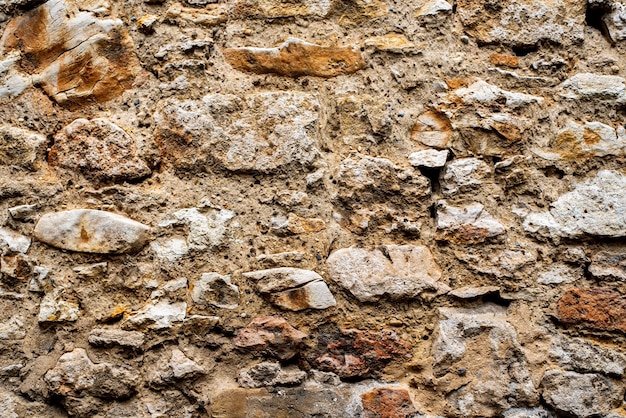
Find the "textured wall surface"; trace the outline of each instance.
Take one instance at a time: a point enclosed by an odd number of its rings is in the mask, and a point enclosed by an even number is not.
[[[75,0],[0,0],[0,415],[5,418],[116,417],[314,418],[491,417],[626,417],[626,3],[610,0]]]

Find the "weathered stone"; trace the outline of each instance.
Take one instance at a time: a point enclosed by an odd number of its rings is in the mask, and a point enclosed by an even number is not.
[[[446,163],[448,157],[449,151],[447,150],[443,150],[439,151],[434,149],[428,149],[413,153],[409,155],[409,161],[412,165],[416,167],[437,168],[443,167]]]
[[[548,370],[542,379],[541,384],[543,388],[543,398],[547,404],[562,414],[568,414],[579,417],[604,416],[609,410],[618,406],[622,401],[624,394],[624,388],[605,377],[595,374],[580,374],[575,372],[554,370]]]
[[[269,354],[281,360],[288,360],[298,354],[300,345],[308,335],[292,327],[283,317],[269,316],[255,318],[244,328],[238,332],[233,344],[238,347]]]
[[[11,126],[0,126],[0,165],[20,166],[30,169],[37,169],[36,161],[45,148],[46,138],[38,133]]]
[[[201,279],[197,281],[193,284],[193,289],[191,294],[193,302],[197,305],[211,305],[219,308],[230,309],[236,309],[239,305],[239,288],[231,282],[230,276],[226,276],[215,273],[203,273]]]
[[[395,360],[406,360],[411,358],[409,344],[403,340],[393,331],[386,329],[379,331],[362,331],[354,329],[340,330],[332,328],[328,330],[324,329],[319,333],[317,353],[313,356],[312,361],[320,370],[333,372],[343,378],[364,378],[378,375],[386,365]]]
[[[72,251],[94,253],[109,253],[118,254],[138,251],[148,241],[150,228],[143,224],[132,220],[126,217],[109,212],[96,210],[82,209],[77,209],[61,212],[49,213],[41,217],[34,229],[34,235],[38,240],[55,247]]]
[[[314,76],[328,78],[346,74],[351,74],[365,67],[366,63],[357,49],[344,47],[324,47],[306,42],[295,38],[290,38],[277,48],[226,48],[222,52],[227,62],[237,70],[261,74],[275,73],[279,75],[292,77],[307,76]]]
[[[489,63],[499,66],[503,66],[513,68],[517,68],[519,65],[519,60],[517,56],[510,55],[497,53],[493,52],[495,53],[490,54],[489,59]]]
[[[626,37],[626,4],[619,2],[611,2],[612,6],[610,12],[603,15],[602,20],[606,27],[607,33],[613,42],[623,41]]]
[[[588,270],[591,275],[599,279],[603,279],[626,280],[626,253],[604,252],[598,252],[592,256]]]
[[[205,96],[201,102],[191,101],[168,100],[162,103],[154,117],[156,123],[155,138],[166,161],[178,168],[188,170],[202,170],[218,161],[228,170],[270,172],[285,168],[309,167],[319,156],[317,141],[320,122],[320,103],[313,95],[295,92],[271,92],[249,95],[242,99],[235,96],[216,94]]]
[[[449,292],[449,294],[455,297],[462,299],[472,299],[480,297],[485,295],[497,293],[501,290],[498,286],[489,286],[473,287],[469,286],[471,287],[466,287],[455,289]]]
[[[555,239],[560,237],[571,238],[581,238],[587,235],[613,238],[626,236],[626,195],[622,192],[626,186],[626,176],[619,171],[603,170],[598,172],[596,176],[578,183],[573,191],[560,196],[557,201],[552,204],[549,212],[540,212],[532,213],[526,217],[523,225],[526,231]]]
[[[583,274],[582,270],[576,270],[564,264],[555,264],[546,271],[541,273],[537,279],[537,283],[544,284],[552,284],[571,283],[582,278]]]
[[[415,298],[424,293],[446,292],[449,288],[441,280],[442,274],[429,249],[423,246],[405,245],[384,245],[377,248],[361,248],[353,247],[340,249],[332,253],[327,260],[330,276],[335,282],[349,291],[360,301],[376,301],[386,296],[395,299]]]
[[[145,336],[143,333],[135,331],[128,331],[106,328],[96,328],[91,331],[88,338],[89,345],[90,344],[97,347],[111,347],[116,346],[127,347],[135,349],[140,349],[143,345],[145,341]]]
[[[149,175],[151,171],[143,160],[139,158],[134,140],[122,129],[108,120],[100,118],[90,120],[84,119],[76,119],[55,135],[54,144],[48,155],[48,160],[51,165],[73,170],[79,172],[88,178],[99,181],[117,181],[135,180]]]
[[[579,338],[574,339],[561,337],[554,339],[549,354],[563,368],[581,373],[596,373],[620,377],[624,375],[626,368],[626,355],[611,349],[597,345]]]
[[[93,10],[80,9],[76,3],[59,0],[50,0],[42,5],[9,22],[0,41],[0,56],[11,54],[20,72],[6,83],[18,82],[22,86],[13,90],[13,94],[19,94],[27,85],[41,85],[48,95],[60,103],[70,103],[96,101],[100,102],[112,99],[130,87],[140,67],[134,52],[134,45],[121,20],[110,17],[101,19],[101,15],[109,15],[110,6]]]
[[[534,150],[537,155],[550,160],[567,159],[573,159],[589,157],[601,157],[609,155],[622,156],[626,154],[626,133],[623,128],[616,131],[612,126],[597,122],[586,122],[582,125],[575,122],[569,122],[567,126],[559,132],[555,143],[547,150]]]
[[[14,255],[4,255],[0,256],[0,272],[2,275],[2,282],[9,284],[15,284],[21,282],[26,282],[32,275],[32,267],[27,256],[19,253]]]
[[[0,323],[0,340],[4,341],[17,340],[23,340],[26,336],[26,332],[24,328],[24,324],[23,319],[15,316],[7,320]]]
[[[474,189],[483,184],[483,181],[492,175],[492,170],[484,161],[474,158],[464,158],[449,162],[444,169],[440,177],[441,184],[443,193],[449,195],[464,192]]]
[[[8,209],[10,214],[12,218],[23,222],[27,222],[34,221],[36,217],[37,205],[25,204],[27,205],[20,205],[12,207]]]
[[[475,203],[460,207],[450,206],[444,199],[437,202],[437,221],[438,239],[459,243],[474,243],[483,242],[490,238],[505,234],[506,230],[503,225],[484,209],[483,205],[479,203]]]
[[[180,349],[175,347],[173,348],[170,356],[161,366],[153,380],[153,383],[158,384],[170,384],[176,381],[193,378],[205,373],[205,370],[194,361],[185,355]]]
[[[78,278],[86,279],[90,279],[102,277],[106,275],[108,268],[108,264],[109,263],[105,262],[87,265],[83,265],[75,267],[72,269],[76,274]]]
[[[445,0],[428,0],[424,5],[419,8],[415,15],[418,17],[433,16],[444,13],[450,13],[453,9],[451,4]]]
[[[477,308],[467,309],[439,308],[442,319],[437,327],[436,338],[432,347],[434,375],[441,377],[447,382],[448,388],[442,388],[447,394],[446,399],[455,414],[466,416],[499,416],[503,410],[515,407],[535,406],[538,402],[538,397],[531,379],[523,349],[518,341],[517,332],[507,320],[506,310],[496,305],[486,304]],[[455,376],[456,369],[465,371],[461,376]]]
[[[497,106],[501,104],[505,107],[511,109],[519,109],[534,103],[539,104],[543,103],[544,98],[523,93],[508,91],[479,79],[469,79],[463,84],[468,84],[454,90],[450,93],[450,100],[455,103],[460,102],[465,105]]]
[[[320,275],[312,271],[293,268],[282,267],[283,268],[277,268],[250,272],[242,274],[246,277],[256,280],[256,284],[257,288],[262,294],[266,294],[270,301],[283,309],[297,311],[307,309],[325,309],[336,305],[335,299]]]
[[[245,388],[258,388],[270,386],[292,386],[301,384],[306,378],[307,374],[303,370],[291,371],[283,370],[279,363],[264,362],[256,365],[246,371],[243,371],[239,374],[238,381],[240,385]]]
[[[337,115],[340,125],[340,138],[344,144],[358,147],[361,144],[366,144],[377,143],[390,134],[393,126],[393,122],[389,108],[389,103],[371,95],[362,94],[354,95],[350,94],[337,99]]]
[[[385,35],[369,38],[365,40],[365,46],[374,47],[376,50],[381,51],[401,54],[402,53],[413,52],[416,50],[416,45],[408,40],[404,35],[394,33],[390,33]]]
[[[179,3],[173,3],[167,10],[165,14],[165,19],[171,22],[181,22],[190,23],[203,26],[214,26],[226,22],[228,19],[228,11],[222,5],[211,4],[204,8],[193,8],[185,7]]]
[[[60,357],[55,367],[45,374],[44,379],[52,393],[61,396],[81,397],[87,395],[93,396],[105,399],[126,399],[135,394],[140,379],[130,368],[123,366],[117,366],[107,363],[93,363],[83,348],[78,348],[64,354]]]
[[[457,11],[461,22],[469,34],[477,38],[480,44],[503,44],[520,47],[527,47],[536,45],[543,41],[559,44],[569,44],[582,42],[585,28],[585,20],[586,0],[568,0],[553,2],[518,1],[508,0],[492,3],[474,0],[462,0],[457,3]]]
[[[27,237],[9,229],[4,228],[0,228],[0,248],[4,254],[8,251],[16,253],[20,253],[25,254],[29,249],[31,244],[31,240]]]
[[[416,417],[418,413],[411,400],[409,393],[406,389],[388,388],[378,388],[374,390],[361,395],[361,397],[364,412],[362,418],[407,418]]]
[[[125,323],[123,324],[124,328],[148,328],[158,330],[166,329],[172,327],[174,323],[181,322],[185,319],[187,308],[186,302],[170,302],[165,300],[163,301],[149,303],[136,313],[128,317]]]
[[[329,12],[333,3],[332,0],[315,1],[309,0],[300,0],[293,2],[286,2],[278,0],[266,0],[262,1],[242,0],[237,0],[234,5],[234,12],[236,16],[243,18],[251,17],[258,18],[270,18],[293,17],[297,16],[306,17],[325,17]]]
[[[508,410],[503,413],[504,418],[556,418],[551,412],[541,407],[536,408],[529,409],[521,408],[513,408]]]
[[[187,234],[185,240],[178,237],[157,240],[151,243],[151,247],[158,257],[173,261],[184,256],[191,251],[203,251],[221,246],[227,231],[227,227],[236,214],[232,211],[213,205],[205,198],[197,208],[188,208],[182,209],[168,216],[157,225],[161,228],[170,229],[178,227],[184,227]]]
[[[626,81],[623,77],[588,73],[578,73],[564,81],[560,86],[564,98],[576,100],[604,100],[608,101],[621,100],[626,100]]]
[[[429,110],[419,115],[411,133],[411,139],[417,141],[426,146],[442,149],[447,147],[452,134],[453,128],[448,118],[442,113],[433,110]]]
[[[72,322],[77,321],[80,315],[80,310],[79,305],[75,301],[62,299],[63,294],[63,290],[57,290],[53,292],[46,294],[41,301],[38,316],[38,321],[41,323],[54,322]]]
[[[294,214],[290,213],[288,217],[281,216],[272,218],[270,229],[273,233],[279,236],[297,235],[302,234],[318,232],[323,230],[326,228],[326,224],[322,219],[316,218],[304,218]]]
[[[573,288],[565,292],[556,305],[558,319],[562,322],[577,325],[594,330],[607,331],[618,331],[626,333],[626,298],[616,291],[608,288]]]

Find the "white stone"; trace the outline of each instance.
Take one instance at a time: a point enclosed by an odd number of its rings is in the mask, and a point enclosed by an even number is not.
[[[483,184],[483,180],[492,175],[492,170],[484,161],[474,158],[461,158],[463,159],[453,160],[447,164],[440,177],[441,184],[443,193],[448,195],[457,193],[460,191],[467,191]]]
[[[40,304],[40,308],[38,316],[38,320],[40,323],[51,322],[72,322],[77,321],[80,315],[80,310],[78,304],[61,299],[62,294],[62,290],[57,290],[44,296]]]
[[[428,248],[423,246],[407,245],[385,245],[375,248],[363,248],[353,247],[340,249],[332,253],[327,260],[330,277],[338,284],[349,291],[360,301],[376,301],[385,296],[395,299],[407,299],[414,298],[425,292],[445,292],[449,290],[448,286],[441,282],[442,273]]]
[[[436,168],[443,167],[446,163],[449,152],[448,150],[441,150],[429,149],[416,152],[409,155],[409,161],[413,166],[418,167]]]
[[[205,305],[207,304],[226,309],[236,309],[239,305],[239,287],[233,284],[229,275],[221,275],[217,273],[203,273],[200,280],[194,283],[191,295],[195,304],[200,305]]]
[[[429,0],[417,11],[416,16],[427,16],[439,14],[439,13],[452,11],[452,5],[444,0]]]
[[[437,202],[437,227],[443,237],[450,237],[459,241],[478,242],[503,234],[507,231],[502,224],[484,209],[483,205],[479,203],[474,203],[459,207],[448,205],[444,199]]]
[[[29,249],[31,244],[31,240],[27,237],[16,232],[5,228],[0,228],[0,249],[8,248],[9,251],[25,254]]]
[[[568,266],[564,264],[555,264],[546,271],[540,273],[536,283],[545,284],[554,284],[571,283],[577,280],[582,278],[582,271],[577,271]]]
[[[184,379],[188,378],[193,377],[199,374],[204,373],[204,369],[195,362],[189,358],[178,348],[173,348],[169,363],[172,372],[175,379]]]
[[[516,109],[534,103],[541,104],[544,100],[543,98],[527,94],[507,91],[486,82],[479,78],[467,87],[454,90],[452,94],[458,97],[467,105],[475,105],[492,106],[499,105],[502,101],[504,106],[512,109]]]
[[[91,331],[88,338],[89,344],[99,347],[108,347],[117,345],[124,347],[129,347],[137,349],[141,348],[145,341],[145,336],[143,333],[135,331],[128,331],[106,328],[96,328]]]
[[[612,10],[602,16],[602,20],[605,24],[609,35],[613,41],[623,41],[626,37],[626,4],[619,2],[614,2],[612,6]]]
[[[0,340],[20,340],[25,338],[26,332],[24,328],[24,324],[22,319],[16,316],[12,316],[8,321],[0,323]]]
[[[618,76],[604,75],[589,73],[578,73],[563,82],[560,86],[562,92],[562,96],[569,99],[616,100],[623,99],[626,92],[625,79]]]
[[[538,212],[529,214],[525,219],[523,226],[526,231],[554,239],[563,238],[580,238],[586,235],[616,238],[626,236],[626,181],[626,176],[620,172],[611,170],[600,170],[595,177],[586,179],[575,186],[574,190],[559,197],[557,201],[552,204],[549,212]]]
[[[97,210],[83,209],[76,209],[67,211],[45,214],[39,221],[35,227],[34,234],[37,239],[52,246],[72,251],[94,253],[112,253],[117,254],[137,251],[149,240],[150,227],[115,213]]]
[[[150,303],[145,306],[138,312],[127,319],[126,326],[133,328],[145,327],[158,330],[169,328],[176,322],[181,322],[185,319],[187,307],[187,303],[183,302],[172,302],[164,300],[154,303]]]

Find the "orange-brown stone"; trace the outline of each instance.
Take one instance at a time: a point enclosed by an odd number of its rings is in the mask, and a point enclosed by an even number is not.
[[[9,22],[0,40],[0,56],[14,51],[21,53],[19,69],[32,77],[32,83],[41,86],[49,96],[59,103],[92,101],[101,102],[109,100],[117,96],[131,85],[139,69],[139,64],[134,52],[133,43],[121,20],[109,17],[102,18],[94,13],[80,9],[76,4],[62,0],[50,0],[35,9]]]
[[[363,418],[405,418],[417,416],[418,412],[415,408],[410,398],[408,391],[404,389],[388,388],[379,388],[361,395],[363,407]]]
[[[494,51],[489,58],[489,62],[497,66],[504,66],[512,68],[517,68],[519,65],[519,61],[518,57],[505,54],[495,53]]]
[[[574,288],[567,291],[557,303],[557,315],[559,320],[564,323],[580,325],[586,328],[604,331],[617,331],[626,333],[626,297],[614,290],[606,288]]]
[[[227,62],[237,70],[259,74],[265,74],[272,73],[280,75],[293,77],[304,76],[314,76],[328,78],[340,75],[353,73],[365,67],[365,62],[358,50],[347,47],[325,47],[305,42],[297,39],[291,38],[277,48],[227,48],[222,51]]]

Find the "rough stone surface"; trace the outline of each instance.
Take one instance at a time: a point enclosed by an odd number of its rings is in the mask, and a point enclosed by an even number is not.
[[[360,301],[376,301],[385,296],[395,299],[407,299],[414,298],[425,292],[437,292],[444,291],[448,288],[441,280],[442,274],[428,247],[407,245],[403,246],[386,245],[378,248],[363,248],[351,247],[338,250],[331,254],[327,261],[330,275],[333,280],[346,289]]]
[[[561,367],[581,373],[596,373],[619,377],[624,375],[626,368],[626,356],[612,349],[603,347],[581,339],[571,339],[561,338],[555,340],[549,354],[553,358],[557,361]]]
[[[285,310],[298,311],[306,309],[325,309],[331,307],[336,306],[336,301],[325,282],[320,275],[315,272],[306,270],[285,267],[244,273],[245,277],[256,280],[256,287],[262,294],[266,294],[269,300],[276,305]]]
[[[263,74],[273,73],[293,77],[304,76],[333,77],[344,74],[351,74],[363,68],[366,64],[357,49],[342,47],[323,47],[294,38],[290,38],[277,48],[228,48],[222,51],[226,61],[237,70]]]
[[[8,126],[0,126],[0,164],[5,165],[16,165],[34,169],[39,155],[43,150],[42,148],[46,142],[46,138],[38,133],[19,128]]]
[[[143,160],[138,157],[135,143],[131,137],[120,127],[105,119],[98,118],[91,120],[77,119],[60,131],[55,137],[53,146],[48,156],[49,164],[77,171],[88,177],[103,181],[111,180],[116,181],[133,180],[148,176],[151,171]]]
[[[88,342],[92,345],[98,347],[102,347],[119,346],[137,349],[141,348],[145,341],[145,336],[143,333],[132,331],[126,331],[114,329],[100,328],[96,328],[91,331],[88,338]]]
[[[255,318],[244,328],[239,331],[233,342],[235,346],[246,349],[270,354],[281,360],[288,360],[298,354],[300,345],[308,335],[299,331],[293,327],[282,317],[269,316]]]
[[[13,79],[6,80],[10,83],[19,80],[23,86],[16,88],[7,86],[12,95],[18,94],[29,85],[38,84],[59,103],[72,103],[90,101],[105,101],[114,98],[130,87],[139,69],[139,64],[134,52],[133,42],[120,19],[110,16],[110,5],[103,1],[100,8],[82,8],[73,2],[61,0],[50,0],[33,10],[9,22],[0,40],[0,55],[14,54],[15,66],[20,68]],[[0,97],[4,95],[1,92],[4,86],[0,85]]]
[[[542,379],[541,384],[543,388],[543,397],[546,403],[561,413],[569,414],[580,417],[602,416],[620,404],[624,394],[624,389],[607,378],[596,374],[581,374],[574,372],[564,372],[557,370],[548,370]]]
[[[263,362],[241,373],[238,378],[239,384],[245,388],[257,388],[271,386],[293,386],[302,383],[306,377],[306,372],[300,371],[291,371],[283,370],[278,363]]]
[[[466,243],[471,243],[482,242],[488,239],[504,234],[506,231],[504,226],[490,214],[487,212],[482,204],[476,203],[461,207],[449,206],[446,201],[442,200],[437,203],[437,227],[440,239],[457,242]]]
[[[84,209],[73,210],[46,214],[38,222],[34,231],[34,236],[39,240],[52,246],[67,250],[91,253],[124,253],[138,251],[148,241],[150,228],[145,225],[120,215],[109,212]]]
[[[230,276],[223,276],[216,273],[203,273],[201,279],[195,282],[193,286],[192,297],[195,304],[200,305],[204,305],[208,304],[219,308],[232,309],[237,309],[239,302],[239,288],[231,282]]]
[[[619,293],[609,288],[574,288],[565,292],[558,301],[556,308],[559,320],[565,323],[578,325],[595,330],[618,331],[626,333],[626,318],[624,314],[626,311],[626,298]]]
[[[407,390],[390,388],[379,388],[369,392],[365,393],[361,395],[364,413],[363,418],[393,418],[391,417],[404,418],[415,417],[418,412],[413,405]]]
[[[600,279],[626,280],[626,254],[622,253],[604,252],[598,252],[592,256],[590,265],[588,270],[591,275]]]

